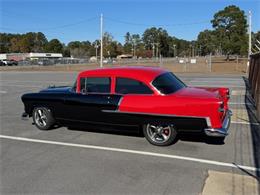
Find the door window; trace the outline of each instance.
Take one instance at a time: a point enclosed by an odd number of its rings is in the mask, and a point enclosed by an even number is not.
[[[143,83],[137,80],[126,78],[116,78],[116,90],[115,88],[116,93],[123,94],[153,94],[153,91],[147,86]]]
[[[80,81],[80,91],[83,93],[110,93],[111,89],[110,91],[111,79],[108,77],[88,77],[84,78],[81,78]]]

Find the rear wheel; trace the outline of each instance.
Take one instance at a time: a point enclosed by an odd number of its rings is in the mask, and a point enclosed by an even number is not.
[[[146,124],[148,125],[144,125],[143,130],[144,135],[149,142],[154,145],[159,146],[167,146],[173,144],[174,140],[176,139],[177,133],[176,129],[172,126],[174,125],[160,125]]]
[[[49,130],[54,125],[55,121],[55,120],[52,115],[51,111],[45,107],[36,107],[33,111],[33,119],[34,123],[38,129],[43,130]]]

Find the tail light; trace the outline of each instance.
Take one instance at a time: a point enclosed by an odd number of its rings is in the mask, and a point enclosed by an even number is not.
[[[226,97],[229,99],[231,95],[231,90],[229,88],[226,93]]]

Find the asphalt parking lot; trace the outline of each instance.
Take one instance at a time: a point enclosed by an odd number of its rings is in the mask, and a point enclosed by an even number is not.
[[[56,194],[60,193],[73,194],[201,194],[212,171],[242,175],[257,180],[260,175],[260,126],[249,111],[254,109],[250,98],[245,95],[247,92],[244,79],[240,76],[224,75],[220,76],[182,74],[178,75],[186,84],[196,86],[224,86],[232,89],[232,95],[230,101],[230,107],[234,114],[229,132],[230,134],[225,140],[224,144],[214,143],[207,139],[191,135],[181,135],[174,145],[167,147],[157,147],[150,144],[144,138],[137,135],[126,135],[101,132],[94,129],[85,130],[69,129],[62,127],[49,131],[40,131],[32,124],[32,120],[26,121],[21,120],[21,114],[23,110],[23,105],[20,99],[21,95],[28,92],[35,92],[50,85],[72,85],[76,77],[76,73],[56,72],[2,72],[0,77],[1,83],[0,95],[1,99],[1,126],[0,139],[1,153],[0,164],[1,194]],[[237,179],[232,179],[230,184],[232,193],[237,195]],[[252,189],[253,194],[259,193],[259,189]],[[242,183],[247,180],[241,179]]]

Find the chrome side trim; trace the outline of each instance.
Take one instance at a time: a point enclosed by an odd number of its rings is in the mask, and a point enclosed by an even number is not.
[[[232,112],[229,109],[226,113],[226,115],[223,121],[222,126],[221,128],[208,128],[204,129],[205,134],[208,136],[220,137],[224,137],[228,135],[228,131],[231,121]]]
[[[121,96],[117,106],[118,106],[117,110],[118,110],[120,106],[123,99],[123,96]]]
[[[211,122],[210,117],[206,117],[207,126],[210,127],[212,126]]]
[[[191,118],[198,118],[208,120],[206,119],[210,117],[205,117],[193,116],[181,115],[165,114],[150,113],[140,112],[128,112],[116,110],[102,110],[102,112],[111,113],[115,113],[130,114],[146,115],[155,116],[159,116],[172,117],[176,117]]]

